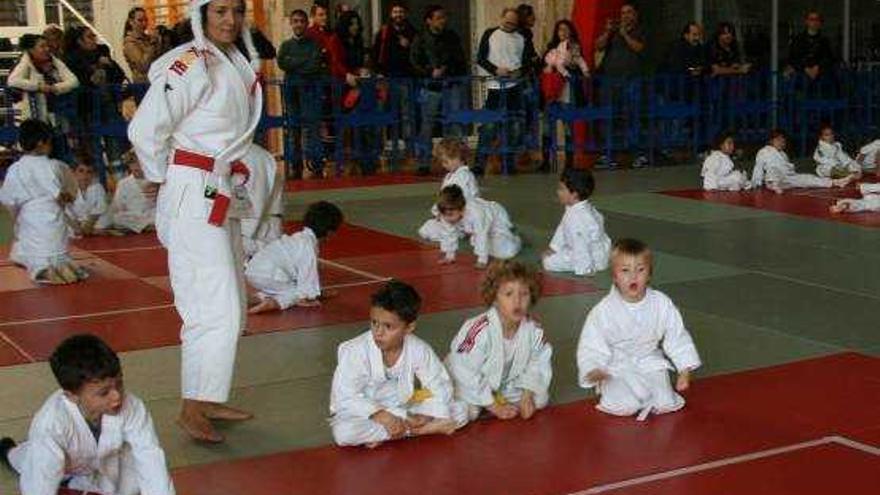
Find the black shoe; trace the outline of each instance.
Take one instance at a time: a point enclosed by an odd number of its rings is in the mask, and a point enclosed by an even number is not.
[[[9,462],[8,455],[9,451],[17,445],[13,439],[9,437],[3,437],[0,441],[0,463],[1,463],[10,469],[12,469],[11,463]]]
[[[475,176],[479,178],[484,176],[485,172],[484,168],[481,166],[475,166],[471,168],[471,170]]]

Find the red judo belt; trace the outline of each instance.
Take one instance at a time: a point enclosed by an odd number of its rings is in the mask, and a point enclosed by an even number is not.
[[[172,163],[176,165],[190,167],[200,169],[209,172],[213,172],[215,160],[211,157],[188,151],[179,149],[174,151]],[[231,199],[227,196],[218,192],[210,199],[213,199],[213,205],[208,218],[208,223],[217,226],[222,226],[226,219],[228,209],[231,203]],[[230,170],[232,174],[244,175],[245,183],[249,180],[249,169],[240,161],[231,162]]]

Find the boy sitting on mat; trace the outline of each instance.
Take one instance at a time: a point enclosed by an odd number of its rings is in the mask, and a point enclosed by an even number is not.
[[[465,405],[454,401],[452,383],[446,369],[431,347],[413,334],[422,299],[414,288],[400,281],[392,280],[371,296],[370,330],[340,345],[338,349],[338,363],[333,377],[330,404],[332,432],[337,445],[362,445],[372,448],[385,441],[432,434],[450,434],[467,423],[467,411]]]

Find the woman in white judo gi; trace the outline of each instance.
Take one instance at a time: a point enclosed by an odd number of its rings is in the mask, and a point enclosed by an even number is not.
[[[672,412],[684,407],[685,402],[679,393],[689,389],[691,371],[699,367],[701,362],[690,335],[684,327],[679,311],[666,295],[648,287],[652,269],[652,254],[643,242],[631,239],[622,239],[615,242],[611,259],[613,284],[609,293],[590,312],[582,329],[577,349],[578,378],[580,386],[587,389],[595,387],[600,398],[597,409],[610,414],[622,416],[638,415],[638,420],[643,420],[651,413],[658,414]],[[670,370],[676,370],[678,374],[674,391],[671,385],[668,374]]]
[[[427,222],[420,227],[419,234],[423,239],[438,243],[442,254],[439,263],[444,264],[454,263],[460,237],[469,237],[474,253],[477,258],[476,264],[477,268],[486,268],[490,257],[498,259],[508,259],[516,256],[521,247],[521,238],[513,231],[514,227],[506,210],[499,203],[476,197],[467,201],[461,188],[457,184],[442,188],[436,204],[438,218]]]
[[[853,179],[849,176],[836,179],[809,174],[797,174],[795,165],[791,163],[785,151],[787,140],[783,131],[779,129],[773,129],[770,133],[768,143],[757,153],[751,181],[752,188],[758,188],[765,184],[768,188],[777,193],[782,193],[785,189],[796,188],[818,188],[845,187]]]
[[[169,271],[177,310],[182,319],[182,384],[183,406],[178,423],[195,439],[212,442],[223,442],[223,436],[214,429],[211,419],[242,420],[252,417],[249,413],[223,405],[229,398],[237,343],[243,327],[245,298],[240,254],[234,252],[234,243],[240,246],[238,221],[226,218],[233,197],[246,198],[247,168],[239,162],[250,146],[262,110],[262,89],[257,71],[259,62],[250,33],[244,21],[246,7],[243,0],[191,0],[190,11],[194,40],[174,48],[150,65],[150,88],[129,126],[129,134],[147,179],[160,184],[156,220],[158,237],[168,251]],[[246,47],[247,57],[240,49]]]
[[[428,344],[414,335],[421,299],[416,290],[407,284],[393,279],[371,296],[370,330],[341,344],[338,349],[338,363],[333,378],[330,402],[332,432],[337,445],[364,445],[372,448],[384,441],[433,434],[450,434],[467,423],[467,408],[463,403],[454,401],[452,382],[442,362]]]
[[[22,495],[56,495],[61,487],[104,495],[174,495],[175,491],[168,470],[164,452],[159,443],[150,414],[142,400],[124,390],[121,367],[116,353],[100,339],[92,335],[75,335],[62,342],[49,359],[51,368],[60,388],[47,399],[32,420],[26,441],[18,445],[10,438],[0,439],[0,460],[7,462],[20,475],[19,484]]]
[[[542,262],[544,270],[552,272],[574,272],[576,276],[592,275],[607,268],[610,254],[611,241],[604,229],[604,217],[588,200],[594,189],[595,183],[592,173],[588,170],[566,168],[561,175],[557,188],[557,198],[565,208],[565,212],[550,242],[548,250],[543,253]]]
[[[490,306],[487,311],[466,321],[452,341],[446,362],[455,385],[456,398],[468,404],[469,419],[476,419],[483,410],[500,419],[529,418],[539,409],[545,408],[549,401],[549,388],[552,377],[552,347],[546,340],[544,331],[539,324],[528,316],[529,310],[540,296],[540,286],[536,274],[523,264],[510,260],[493,263],[481,287],[484,302]]]
[[[743,171],[736,169],[731,157],[735,149],[734,134],[730,132],[723,132],[717,137],[714,149],[705,159],[702,168],[701,175],[703,179],[703,189],[709,191],[739,191],[751,187],[747,174]]]

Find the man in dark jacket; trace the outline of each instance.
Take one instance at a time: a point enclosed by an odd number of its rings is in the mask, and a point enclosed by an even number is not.
[[[424,17],[424,30],[418,34],[413,42],[410,54],[410,60],[415,76],[426,80],[421,88],[419,97],[422,113],[420,136],[416,151],[419,162],[419,173],[426,173],[430,171],[433,128],[440,120],[443,108],[454,110],[461,108],[465,97],[465,86],[463,79],[448,81],[449,78],[461,78],[467,75],[467,64],[461,39],[455,32],[446,28],[447,18],[444,8],[436,3],[427,7]],[[461,130],[457,125],[447,130],[447,134],[461,135]]]
[[[410,77],[414,75],[410,59],[410,49],[417,33],[415,29],[407,18],[407,8],[400,2],[395,1],[390,4],[390,18],[388,23],[384,24],[376,35],[373,47],[373,58],[376,72],[389,77]]]
[[[811,80],[816,80],[832,74],[834,68],[835,60],[831,47],[831,42],[821,31],[823,19],[818,12],[812,11],[805,16],[805,30],[792,38],[789,48],[789,64],[788,72],[802,72]]]
[[[327,65],[322,47],[313,37],[307,36],[308,16],[304,10],[294,10],[289,18],[293,36],[281,45],[277,60],[278,66],[285,74],[284,100],[288,114],[292,116],[297,123],[292,126],[293,146],[293,175],[297,178],[302,176],[303,162],[309,165],[313,172],[318,172],[323,166],[322,154],[323,148],[319,135],[322,100],[325,98],[320,79],[328,75]]]

